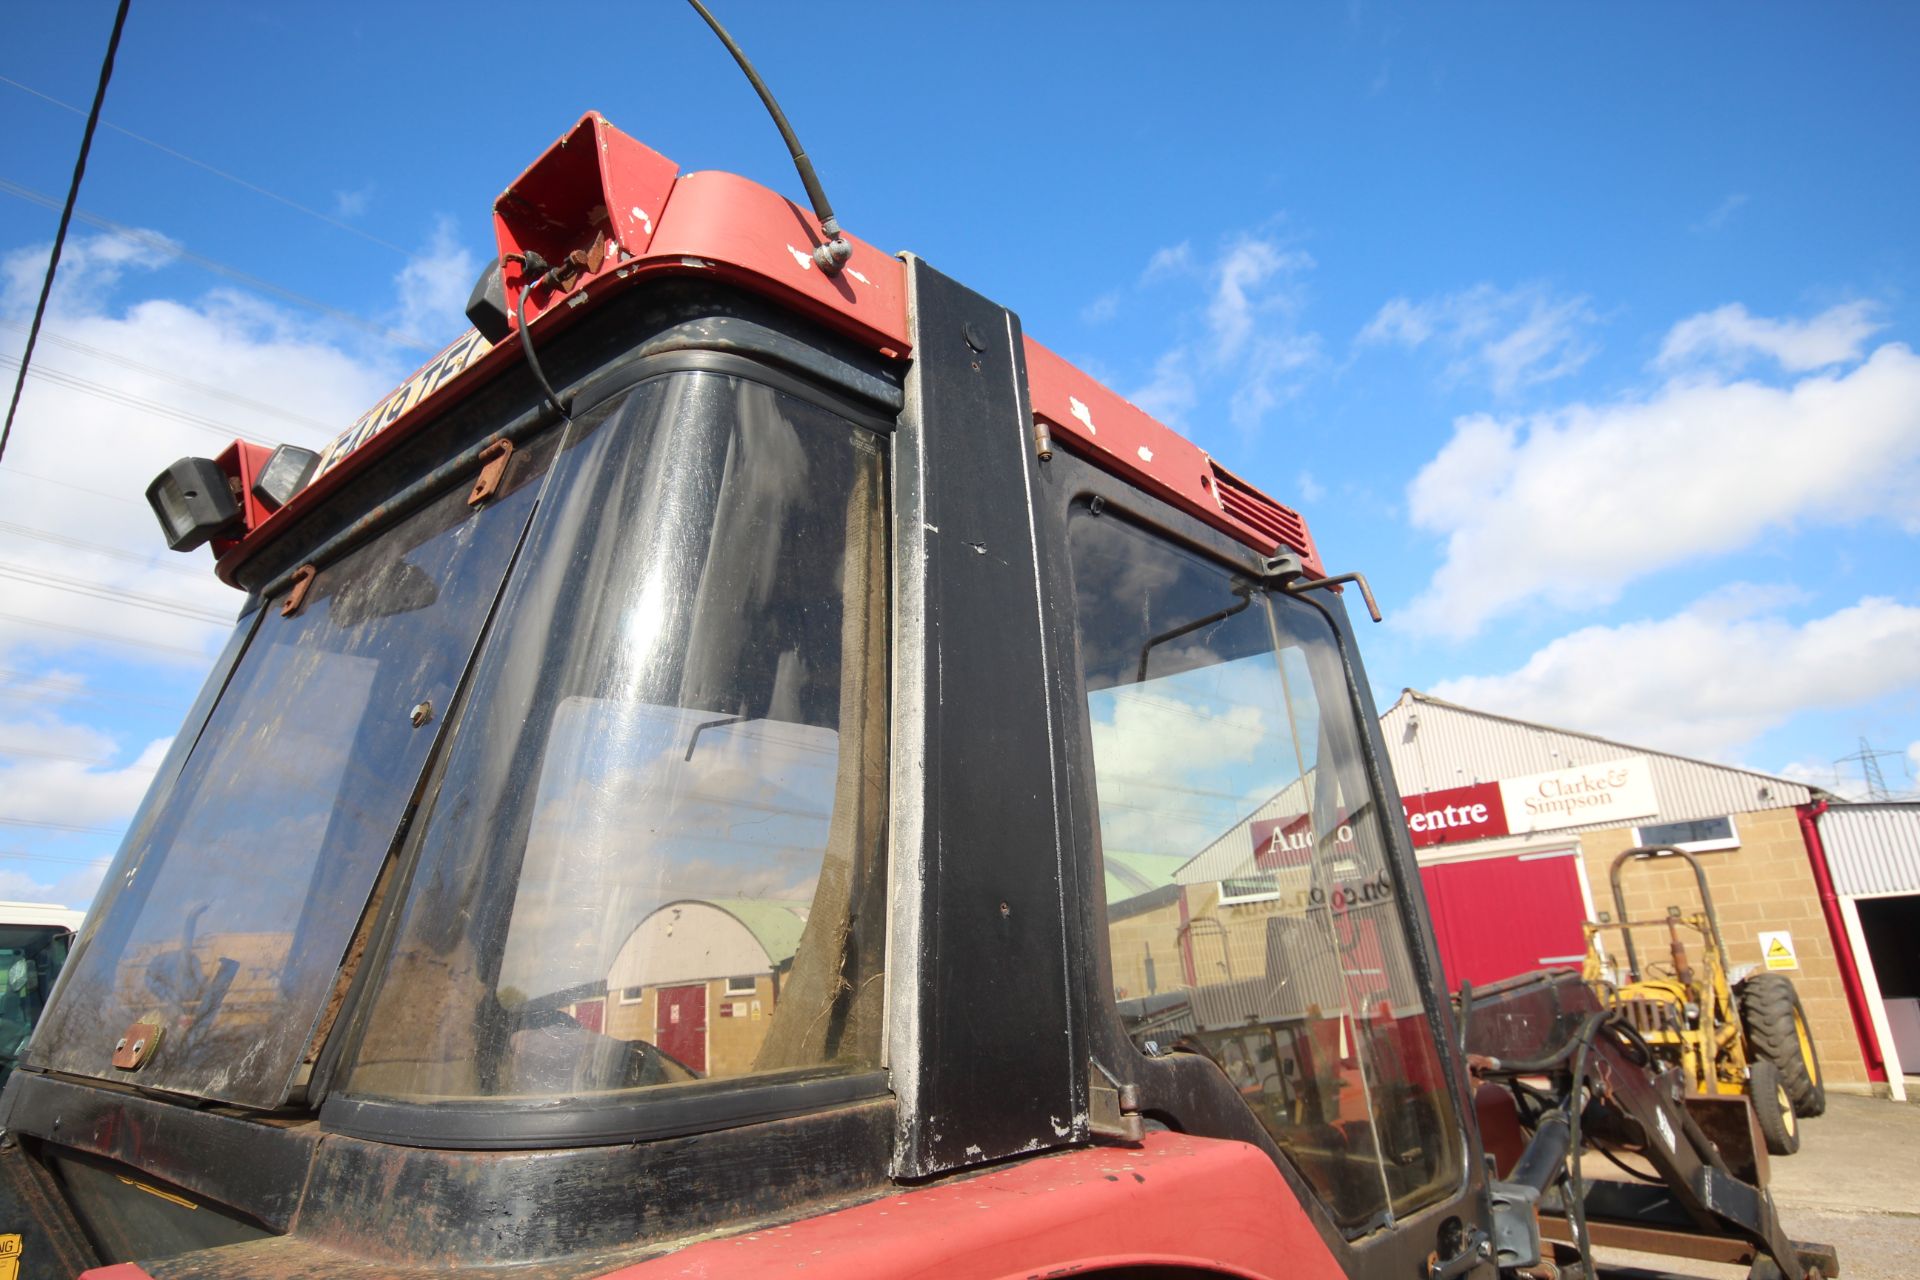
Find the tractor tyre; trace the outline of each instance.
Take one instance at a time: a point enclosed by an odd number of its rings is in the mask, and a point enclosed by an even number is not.
[[[1741,986],[1738,1002],[1751,1057],[1763,1059],[1775,1066],[1799,1117],[1813,1118],[1827,1110],[1824,1078],[1806,1015],[1791,980],[1777,974],[1761,973],[1748,978]]]
[[[1777,1156],[1792,1155],[1800,1149],[1800,1133],[1792,1102],[1778,1071],[1770,1061],[1757,1058],[1749,1067],[1749,1094],[1768,1153]]]

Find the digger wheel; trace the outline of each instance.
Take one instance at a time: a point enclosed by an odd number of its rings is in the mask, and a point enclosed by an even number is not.
[[[1765,1060],[1775,1067],[1799,1117],[1811,1118],[1823,1114],[1826,1108],[1824,1081],[1817,1053],[1802,1004],[1791,981],[1781,975],[1764,973],[1752,976],[1740,987],[1739,1006],[1751,1056]]]
[[[1791,1099],[1779,1073],[1772,1063],[1764,1059],[1758,1059],[1749,1065],[1749,1093],[1768,1152],[1777,1156],[1792,1155],[1800,1148],[1800,1131]]]

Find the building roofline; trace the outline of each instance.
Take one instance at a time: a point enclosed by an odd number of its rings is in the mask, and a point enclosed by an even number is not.
[[[1686,756],[1676,752],[1629,743],[1593,733],[1492,712],[1443,699],[1410,687],[1403,687],[1401,698],[1380,714],[1381,721],[1407,701],[1423,703],[1486,719],[1499,721],[1529,729],[1561,734],[1641,754],[1658,756],[1688,764],[1720,769],[1791,786],[1805,788],[1814,798],[1832,802],[1839,801],[1840,797],[1812,783],[1763,772],[1756,769]]]

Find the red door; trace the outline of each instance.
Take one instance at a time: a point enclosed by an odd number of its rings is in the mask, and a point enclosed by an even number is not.
[[[1581,887],[1577,852],[1569,850],[1503,856],[1422,866],[1421,874],[1449,986],[1456,987],[1463,980],[1479,985],[1543,968],[1579,966],[1584,953],[1585,901]]]
[[[707,986],[702,984],[659,989],[656,1000],[656,1030],[654,1042],[659,1049],[683,1065],[704,1075],[706,1070],[706,1020]]]

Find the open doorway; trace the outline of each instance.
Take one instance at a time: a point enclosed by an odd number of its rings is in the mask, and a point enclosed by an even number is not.
[[[1855,898],[1854,902],[1893,1044],[1903,1071],[1909,1076],[1920,1074],[1920,952],[1913,940],[1920,935],[1920,893],[1896,896]]]

